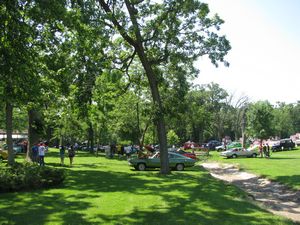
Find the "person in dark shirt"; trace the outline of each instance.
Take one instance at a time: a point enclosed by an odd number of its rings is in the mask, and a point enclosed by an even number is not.
[[[270,147],[267,142],[266,147],[266,157],[269,158],[270,158]]]
[[[264,157],[267,157],[267,148],[265,144],[263,144],[263,151]]]
[[[64,165],[65,149],[65,146],[61,145],[59,147],[59,152],[61,161],[61,165]]]
[[[32,147],[32,160],[34,163],[38,163],[38,150],[39,148],[37,143],[35,143]]]
[[[75,151],[73,145],[71,145],[68,149],[68,154],[70,161],[70,166],[74,165],[73,164],[73,159],[75,156]]]

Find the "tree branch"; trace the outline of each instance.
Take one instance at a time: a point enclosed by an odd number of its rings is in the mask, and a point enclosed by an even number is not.
[[[114,13],[111,10],[108,4],[103,0],[98,0],[101,6],[107,14],[107,15],[111,17],[111,21],[112,21],[114,25],[120,33],[121,35],[128,43],[136,48],[137,46],[137,44],[135,40],[127,34],[124,27],[120,25],[120,24],[117,20]]]

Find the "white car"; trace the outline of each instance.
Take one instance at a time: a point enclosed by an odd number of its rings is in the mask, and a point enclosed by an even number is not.
[[[241,147],[233,148],[228,150],[221,153],[220,152],[220,156],[226,157],[229,158],[246,157],[257,157],[258,153],[256,146],[248,149],[245,149]]]
[[[300,146],[300,139],[295,140],[294,142],[296,146]]]

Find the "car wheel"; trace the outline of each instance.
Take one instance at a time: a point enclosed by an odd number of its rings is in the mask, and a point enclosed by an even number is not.
[[[238,155],[234,154],[233,153],[232,158],[237,158],[237,156]]]
[[[144,171],[146,169],[146,165],[143,163],[141,163],[137,165],[138,170],[140,171]]]
[[[183,171],[184,169],[184,165],[182,164],[177,164],[176,166],[176,170],[179,171]]]
[[[251,155],[253,156],[251,157],[256,158],[257,156],[257,154],[255,153]]]

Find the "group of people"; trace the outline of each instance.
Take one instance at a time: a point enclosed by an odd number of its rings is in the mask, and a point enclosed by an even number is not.
[[[44,166],[45,165],[45,161],[44,160],[45,154],[48,150],[48,146],[47,143],[41,142],[34,144],[32,148],[32,159],[34,163],[39,163],[40,166]]]
[[[44,166],[45,164],[45,160],[44,160],[46,152],[48,151],[48,147],[47,143],[41,142],[34,144],[32,148],[32,159],[34,163],[38,163],[40,166]],[[70,160],[70,166],[72,166],[74,157],[75,157],[75,153],[76,147],[75,149],[73,145],[63,146],[65,145],[60,145],[59,148],[60,161],[61,165],[64,165],[64,160],[66,153],[66,149],[67,151],[67,153]]]
[[[75,156],[75,149],[73,145],[68,146],[60,145],[59,148],[59,153],[61,161],[61,165],[64,165],[64,161],[66,150],[67,148],[68,154],[68,155],[70,162],[70,166],[74,165],[73,164],[73,160]]]
[[[109,157],[112,158],[113,158],[115,154],[118,154],[119,159],[120,158],[124,155],[125,151],[125,149],[124,145],[117,145],[113,143],[113,144],[110,145],[109,148],[106,149],[107,152],[108,150]]]
[[[104,149],[107,158],[114,158],[114,155],[117,154],[118,156],[118,158],[122,158],[125,154],[128,159],[129,157],[132,153],[137,152],[137,148],[134,146],[133,145],[125,146],[121,144],[116,145],[116,144],[113,143],[113,144],[105,146],[103,146],[103,151]],[[98,152],[97,150],[97,154],[98,156]]]
[[[270,147],[268,143],[264,144],[259,146],[259,150],[261,158],[263,157],[270,158]]]

